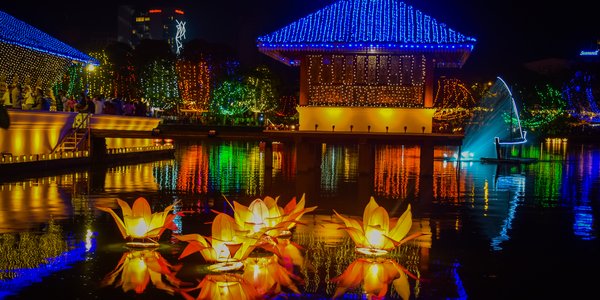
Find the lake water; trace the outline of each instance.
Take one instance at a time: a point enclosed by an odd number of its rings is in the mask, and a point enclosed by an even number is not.
[[[215,293],[209,298],[236,299],[227,297],[240,282],[248,284],[261,294],[271,292],[270,298],[313,299],[331,299],[340,285],[332,280],[353,268],[346,280],[360,283],[363,275],[365,287],[391,299],[400,298],[399,293],[413,299],[512,299],[532,295],[535,299],[576,298],[596,294],[596,272],[600,266],[599,222],[600,212],[600,147],[556,140],[532,145],[523,149],[524,156],[539,158],[537,163],[517,166],[501,166],[473,161],[454,162],[441,159],[455,148],[436,148],[433,177],[420,176],[419,147],[397,145],[377,145],[374,149],[374,168],[369,172],[358,172],[359,148],[355,145],[317,145],[321,168],[309,171],[297,171],[305,161],[297,160],[294,144],[273,144],[273,169],[266,169],[264,145],[245,141],[205,141],[177,143],[175,159],[132,165],[123,165],[0,184],[0,299],[34,299],[39,297],[59,299],[201,299],[205,293]],[[280,206],[304,194],[307,206],[317,206],[316,210],[303,216],[290,238],[298,247],[302,264],[294,264],[287,274],[279,270],[282,265],[269,259],[271,275],[264,275],[257,266],[250,265],[231,276],[207,274],[207,264],[198,253],[179,259],[187,243],[177,240],[176,235],[195,233],[210,236],[214,211],[232,213],[225,198],[248,206],[253,199],[279,196]],[[355,253],[353,241],[335,223],[334,210],[340,214],[361,217],[371,195],[393,217],[398,217],[411,205],[413,221],[411,231],[425,234],[399,247],[383,259],[366,259]],[[110,206],[121,216],[116,201],[117,197],[131,204],[140,196],[149,200],[153,213],[175,203],[177,231],[168,230],[161,236],[159,248],[136,252],[126,247],[114,220],[108,213],[98,210],[97,205]],[[360,286],[347,289],[339,298],[358,299],[367,297]],[[134,273],[134,264],[148,265],[145,273]],[[196,288],[203,279],[210,284]]]

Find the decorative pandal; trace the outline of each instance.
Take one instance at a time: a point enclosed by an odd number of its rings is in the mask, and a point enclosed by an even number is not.
[[[150,206],[145,198],[139,197],[134,202],[133,207],[130,207],[128,203],[118,198],[116,203],[121,207],[123,220],[114,212],[112,208],[97,205],[97,209],[110,213],[117,225],[124,239],[127,240],[127,246],[134,248],[156,247],[159,245],[158,241],[165,229],[177,230],[177,226],[173,221],[177,214],[170,213],[174,208],[175,203],[167,207],[164,211],[152,213]]]

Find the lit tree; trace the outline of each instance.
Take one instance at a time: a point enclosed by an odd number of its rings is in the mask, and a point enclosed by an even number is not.
[[[181,96],[184,107],[189,109],[202,110],[207,110],[209,104],[211,88],[211,82],[210,69],[208,63],[202,59],[195,61],[183,59],[177,61],[176,66],[178,81],[179,93]]]
[[[567,104],[560,90],[549,84],[546,84],[540,88],[535,86],[535,97],[537,101],[535,105],[524,107],[522,115],[522,125],[527,128],[533,131],[546,131],[549,127],[553,126],[554,122],[566,113]]]
[[[277,102],[273,82],[273,76],[270,70],[267,67],[261,66],[257,68],[245,78],[245,82],[248,89],[248,93],[247,97],[249,110],[254,113],[255,117],[260,113],[268,113],[274,111],[277,107]]]
[[[238,116],[248,111],[247,99],[248,89],[246,85],[236,80],[225,80],[221,85],[216,88],[213,94],[213,98],[210,105],[210,111],[217,114],[225,117],[225,119],[230,116]]]
[[[112,94],[115,97],[130,99],[137,98],[139,93],[138,88],[138,84],[134,64],[134,58],[133,49],[128,44],[117,42],[107,46],[106,51],[113,68],[113,84],[114,90]]]
[[[86,69],[87,82],[90,95],[97,95],[112,96],[114,92],[113,84],[114,82],[113,67],[105,50],[100,50],[102,51],[89,53],[90,56],[96,59],[100,62],[100,65],[94,68],[90,68]]]
[[[150,106],[163,109],[169,109],[177,106],[181,101],[179,97],[177,86],[177,76],[174,64],[167,60],[161,59],[152,62],[143,68],[140,73],[140,85],[143,98],[149,101]]]

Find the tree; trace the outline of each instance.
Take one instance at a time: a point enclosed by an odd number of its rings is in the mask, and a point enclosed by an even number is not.
[[[274,111],[277,106],[277,98],[273,83],[273,76],[270,70],[264,66],[259,66],[246,76],[245,81],[248,91],[247,99],[248,103],[247,103],[249,110],[253,112],[256,119],[257,113],[268,113]]]
[[[246,85],[241,82],[234,80],[226,80],[217,87],[214,92],[210,107],[210,111],[216,114],[224,116],[226,118],[230,116],[238,116],[248,111],[247,101],[248,89]]]

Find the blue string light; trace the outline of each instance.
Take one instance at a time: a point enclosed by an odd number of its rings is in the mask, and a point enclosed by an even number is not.
[[[52,55],[65,58],[82,63],[99,65],[99,62],[95,59],[54,38],[48,34],[4,12],[0,11],[0,42],[19,46],[28,49]]]
[[[267,52],[283,61],[284,57],[272,52],[283,51],[328,51],[344,49],[350,51],[364,51],[373,50],[386,51],[419,49],[418,52],[436,51],[455,52],[469,51],[473,49],[476,39],[457,32],[411,6],[397,0],[341,0],[282,28],[276,31],[258,38],[257,43],[260,51]]]

